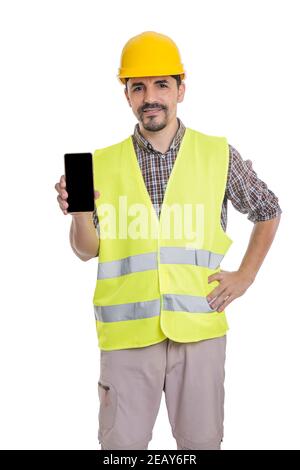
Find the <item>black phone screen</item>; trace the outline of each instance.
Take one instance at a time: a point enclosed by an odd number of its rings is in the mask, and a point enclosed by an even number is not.
[[[68,194],[67,203],[68,203],[67,212],[86,212],[94,210],[94,196],[93,173],[93,168],[92,153],[69,153],[64,155],[66,187],[66,190]]]

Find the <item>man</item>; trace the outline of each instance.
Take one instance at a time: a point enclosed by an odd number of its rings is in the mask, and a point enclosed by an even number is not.
[[[147,449],[164,390],[170,424],[179,449],[220,449],[223,436],[224,398],[224,372],[227,323],[224,309],[236,298],[242,295],[253,282],[274,238],[282,212],[276,196],[256,175],[249,160],[245,162],[224,137],[210,136],[186,127],[177,116],[177,104],[183,101],[185,92],[184,71],[176,44],[167,36],[151,31],[147,31],[130,39],[123,49],[118,78],[125,87],[125,96],[137,120],[133,135],[119,143],[95,151],[93,158],[96,208],[93,213],[73,213],[70,234],[71,247],[80,259],[85,260],[98,256],[98,274],[93,298],[101,358],[98,388],[100,401],[99,422],[99,440],[102,449]],[[254,225],[248,248],[237,271],[229,272],[221,270],[220,263],[233,241],[226,233],[228,198],[239,212],[246,213]],[[60,208],[66,215],[67,197],[64,175],[56,186]]]

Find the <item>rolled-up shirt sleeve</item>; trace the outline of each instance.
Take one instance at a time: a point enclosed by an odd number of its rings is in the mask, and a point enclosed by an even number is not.
[[[93,221],[98,237],[99,239],[100,237],[100,230],[99,221],[97,213],[97,209],[94,209],[92,216]]]
[[[252,166],[252,160],[244,160],[239,153],[233,146],[229,144],[230,154],[226,192],[225,194],[235,208],[240,212],[248,215],[247,219],[255,223],[261,221],[269,220],[278,216],[282,211],[277,197],[272,190],[268,188],[267,184],[258,177]]]

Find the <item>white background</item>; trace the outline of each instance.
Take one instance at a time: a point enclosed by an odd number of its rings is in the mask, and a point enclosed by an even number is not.
[[[92,303],[97,271],[97,259],[84,263],[75,256],[69,244],[70,215],[63,215],[58,206],[54,186],[64,172],[63,153],[90,151],[118,142],[132,134],[136,119],[124,96],[123,87],[116,78],[122,48],[129,38],[146,30],[153,30],[170,36],[178,45],[186,72],[186,93],[184,102],[178,105],[178,115],[187,126],[208,134],[223,136],[239,151],[244,159],[250,159],[258,175],[278,197],[283,212],[276,238],[253,284],[244,295],[231,303],[226,310],[229,326],[226,368],[225,429],[223,449],[300,449],[299,308],[297,300],[299,253],[299,82],[299,2],[290,0],[278,1],[159,1],[143,2],[131,1],[1,1],[0,18],[1,67],[1,225],[0,430],[0,447],[5,449],[97,449],[99,355]],[[245,252],[253,224],[229,204],[227,232],[234,241],[222,265],[225,270],[237,269]],[[167,417],[164,394],[149,449],[177,449]]]

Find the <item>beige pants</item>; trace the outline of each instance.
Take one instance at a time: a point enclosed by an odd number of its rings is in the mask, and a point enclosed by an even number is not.
[[[169,420],[173,435],[177,443],[177,449],[220,449],[223,436],[225,359],[226,336],[196,342],[180,343],[167,339],[157,344],[145,347],[108,351],[100,350],[100,378],[98,384],[99,398],[100,402],[98,439],[102,449],[147,449],[160,406],[161,398],[164,390]]]

